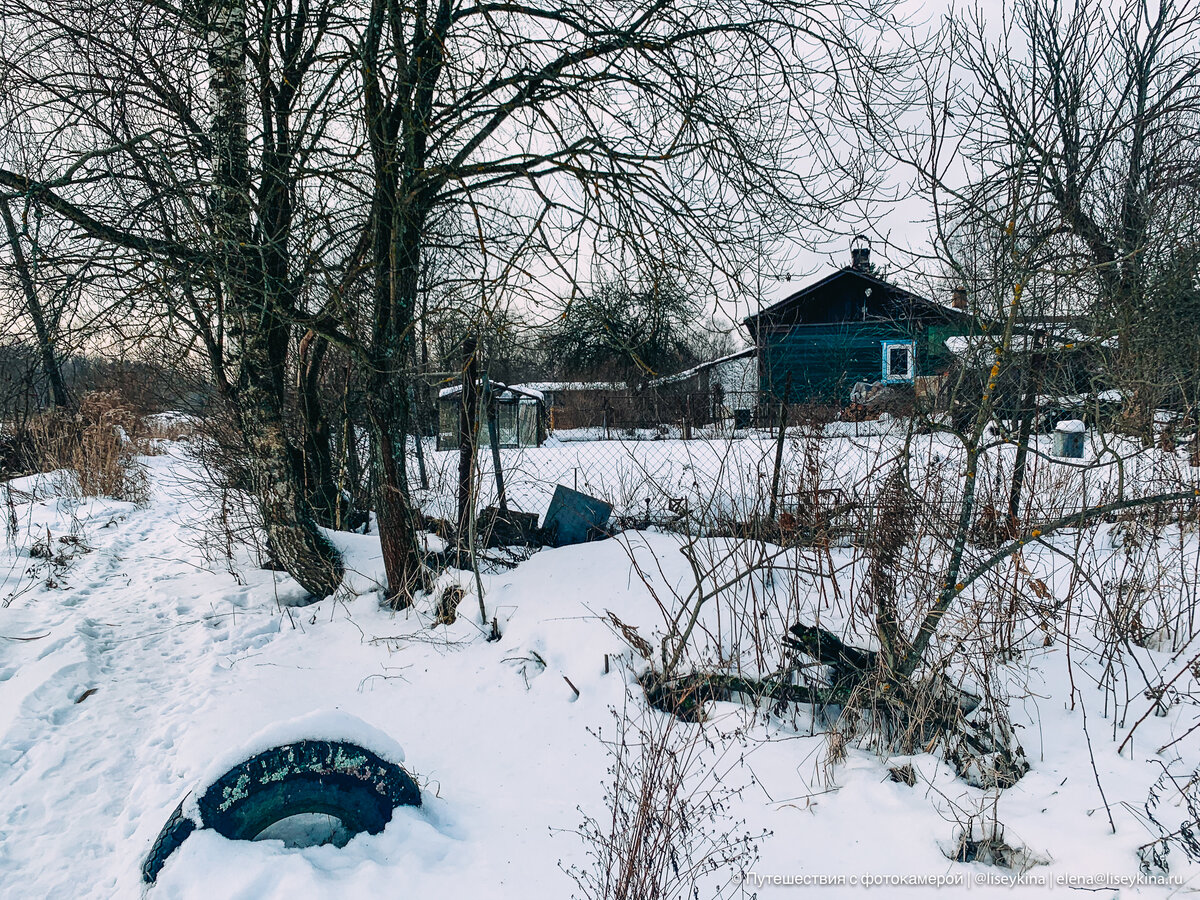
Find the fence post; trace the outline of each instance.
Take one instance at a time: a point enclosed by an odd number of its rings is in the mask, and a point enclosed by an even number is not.
[[[780,482],[787,421],[787,402],[790,395],[791,376],[789,372],[785,384],[785,389],[780,402],[779,425],[768,517],[769,522],[775,520]]]
[[[472,517],[472,479],[477,433],[477,414],[478,406],[476,340],[468,336],[463,343],[462,405],[459,418],[459,449],[457,541],[460,550],[464,549],[463,542],[469,535]]]
[[[420,377],[420,370],[415,341],[411,333],[408,341],[413,368],[413,378],[409,381],[410,420],[414,425],[413,430],[416,440],[416,452],[421,490],[429,490],[429,481],[423,447],[423,439],[427,424],[426,420],[427,402],[429,398],[429,386],[423,383]],[[435,421],[438,415],[438,402],[435,396],[433,406]]]
[[[429,483],[423,448],[423,422],[417,398],[417,392],[414,386],[410,383],[408,390],[411,410],[413,414],[410,420],[414,424],[413,431],[415,442],[415,450],[418,466],[418,473],[421,490],[429,490]]]
[[[498,437],[498,401],[493,395],[491,383],[488,376],[485,372],[482,377],[484,397],[494,471],[497,489],[499,513],[501,517],[507,517],[508,512]]]

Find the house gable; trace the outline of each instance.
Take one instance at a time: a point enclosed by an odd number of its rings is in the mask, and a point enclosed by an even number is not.
[[[754,338],[760,329],[786,328],[798,325],[811,325],[884,320],[933,320],[951,323],[970,320],[970,316],[959,310],[940,305],[852,267],[845,267],[745,319],[744,323]]]

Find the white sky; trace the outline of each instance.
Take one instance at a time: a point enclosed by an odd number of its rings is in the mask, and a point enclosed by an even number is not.
[[[927,198],[912,195],[911,174],[896,166],[889,174],[884,193],[893,197],[843,209],[838,221],[826,235],[809,234],[807,243],[817,243],[815,247],[796,246],[771,261],[771,266],[790,275],[790,280],[763,279],[761,305],[768,305],[850,262],[849,243],[855,234],[864,233],[872,240],[872,261],[886,269],[890,280],[907,281],[920,292],[929,295],[937,292],[921,282],[936,279],[938,272],[930,239],[932,208]],[[979,9],[996,32],[1000,19],[1012,6],[1006,0],[899,0],[895,15],[920,34],[931,33],[951,10]],[[722,313],[733,319],[731,304],[721,304]],[[737,321],[752,310],[737,308]]]

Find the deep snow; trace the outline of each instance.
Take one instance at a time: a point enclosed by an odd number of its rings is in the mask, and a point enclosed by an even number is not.
[[[357,836],[345,847],[286,848],[279,842],[234,842],[198,831],[173,855],[147,896],[167,898],[567,898],[578,889],[563,868],[590,866],[588,848],[574,832],[586,814],[603,823],[610,757],[595,732],[611,737],[614,709],[650,717],[632,680],[646,666],[607,618],[609,610],[655,645],[691,577],[675,535],[633,532],[606,542],[539,552],[514,570],[484,577],[485,603],[500,625],[501,641],[487,642],[470,576],[443,574],[438,588],[457,581],[468,594],[455,625],[431,627],[433,599],[401,614],[380,607],[377,544],[372,536],[338,535],[352,570],[347,593],[304,608],[289,607],[303,592],[285,576],[240,565],[240,580],[205,559],[195,546],[205,509],[192,493],[196,473],[178,451],[147,459],[154,492],[149,506],[58,496],[51,477],[13,482],[17,526],[0,557],[0,665],[0,897],[141,897],[140,862],[172,808],[220,768],[309,723],[328,730],[349,715],[367,724],[358,739],[404,747],[405,766],[422,788],[424,806],[399,810],[383,834]],[[1136,848],[1157,836],[1143,824],[1146,793],[1161,771],[1154,752],[1196,722],[1194,678],[1177,683],[1183,700],[1140,726],[1131,752],[1115,753],[1132,720],[1115,729],[1095,684],[1102,663],[1075,647],[1073,709],[1064,640],[1029,654],[1007,676],[1014,720],[1034,770],[1000,797],[969,787],[931,753],[888,762],[853,746],[841,763],[829,764],[823,726],[802,709],[779,715],[716,703],[703,730],[713,746],[702,751],[728,786],[741,788],[718,825],[753,832],[767,830],[749,889],[764,898],[795,896],[800,887],[771,885],[770,877],[912,876],[953,880],[950,886],[879,886],[885,896],[1006,896],[1048,892],[1087,897],[1161,895],[1168,889],[1144,886],[1081,892],[1054,880],[1071,877],[1137,878]],[[1008,843],[1027,847],[1041,885],[997,886],[1013,872],[946,859],[961,823],[986,817],[993,804]],[[809,584],[796,592],[802,613],[836,626],[839,614]],[[1185,775],[1200,761],[1195,735],[1171,748]],[[702,622],[712,654],[727,640],[714,607]],[[74,556],[55,566],[29,556],[34,540]],[[919,777],[914,788],[889,780],[887,766],[911,761]],[[820,897],[859,897],[866,888],[848,883],[817,888]],[[1196,886],[1197,870],[1174,851],[1171,873]],[[1117,830],[1113,835],[1092,769],[1092,754]]]

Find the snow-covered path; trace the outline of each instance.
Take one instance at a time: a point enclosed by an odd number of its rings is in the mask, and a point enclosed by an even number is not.
[[[559,675],[533,679],[527,692],[521,668],[518,627],[507,640],[491,645],[468,619],[433,632],[424,620],[379,609],[377,594],[290,610],[282,605],[302,592],[283,576],[247,568],[243,587],[226,573],[205,571],[188,560],[197,558],[170,460],[154,458],[156,497],[145,510],[109,501],[45,501],[33,504],[12,553],[28,562],[29,535],[50,534],[54,548],[72,521],[88,547],[55,576],[57,587],[26,590],[0,616],[0,893],[5,897],[133,897],[142,891],[138,878],[142,857],[171,810],[215,756],[224,756],[265,725],[320,709],[347,711],[384,728],[408,749],[409,767],[425,791],[421,812],[401,811],[383,835],[359,837],[342,851],[327,846],[298,851],[262,844],[240,846],[205,832],[189,839],[161,875],[155,896],[364,896],[391,893],[400,874],[416,896],[453,895],[466,884],[489,883],[503,894],[544,883],[546,896],[556,896],[571,883],[556,865],[563,840],[553,841],[549,826],[574,828],[581,799],[601,796],[602,750],[577,719],[598,720],[624,695],[624,683],[615,671],[599,690],[604,648],[594,653],[594,678],[573,671],[572,682],[589,690],[583,703]],[[496,613],[507,623],[503,586],[498,585]],[[545,844],[532,867],[526,854]],[[17,587],[19,566],[5,590]],[[609,635],[613,655],[623,647]]]
[[[250,609],[262,588],[238,587],[231,578],[201,572],[186,561],[190,549],[181,543],[178,507],[159,496],[146,510],[108,501],[46,501],[31,509],[31,533],[49,534],[51,548],[71,551],[57,539],[68,509],[77,523],[76,533],[92,551],[79,553],[56,578],[59,588],[23,597],[4,613],[1,681],[7,680],[0,733],[0,796],[22,799],[17,805],[4,804],[0,830],[0,865],[39,875],[37,884],[20,887],[31,896],[120,896],[121,866],[147,827],[146,815],[178,794],[183,776],[173,751],[222,680],[224,666],[266,644],[279,630],[279,617],[270,609]],[[168,478],[157,485],[158,491],[175,489]]]

